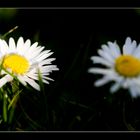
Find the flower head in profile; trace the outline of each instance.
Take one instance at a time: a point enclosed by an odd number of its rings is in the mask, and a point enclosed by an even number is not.
[[[8,43],[4,40],[0,39],[0,54],[1,70],[0,87],[1,87],[6,84],[6,83],[11,81],[15,79],[14,78],[12,75],[13,75],[25,86],[28,84],[37,90],[40,90],[40,87],[38,83],[36,82],[40,79],[39,78],[38,74],[40,73],[42,78],[42,82],[49,84],[48,80],[54,80],[48,77],[48,75],[53,71],[59,70],[56,65],[51,65],[51,62],[55,60],[55,58],[47,58],[54,53],[49,50],[44,50],[45,47],[41,46],[38,46],[38,42],[36,42],[31,45],[31,41],[29,39],[24,42],[24,41],[23,37],[20,37],[17,42],[17,44],[16,44],[14,39],[12,38],[9,39],[9,43]]]
[[[140,96],[140,43],[138,46],[135,40],[133,42],[130,37],[127,37],[125,43],[122,48],[119,47],[116,42],[108,42],[108,44],[106,45],[102,45],[100,50],[99,48],[98,52],[99,56],[92,56],[91,59],[94,63],[97,63],[102,65],[106,67],[104,68],[105,67],[99,68],[100,67],[89,68],[88,72],[90,73],[99,74],[103,75],[103,77],[95,82],[95,86],[101,86],[107,83],[112,81],[114,82],[110,89],[110,92],[114,93],[115,92],[119,89],[121,88],[128,89],[130,92],[132,97],[135,97]]]

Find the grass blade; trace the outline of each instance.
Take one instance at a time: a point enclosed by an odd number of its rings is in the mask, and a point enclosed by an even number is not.
[[[3,116],[4,122],[7,122],[7,94],[4,93],[3,96]]]

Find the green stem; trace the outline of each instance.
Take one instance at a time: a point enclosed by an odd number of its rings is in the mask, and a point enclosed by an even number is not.
[[[3,116],[4,122],[7,122],[7,95],[4,91],[3,93]]]
[[[0,37],[3,39],[9,34],[18,28],[18,26],[16,26],[10,30]]]

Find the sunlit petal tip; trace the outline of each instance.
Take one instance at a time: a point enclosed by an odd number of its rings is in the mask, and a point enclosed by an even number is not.
[[[22,43],[20,42],[24,42],[24,40],[22,36],[20,37],[19,38],[17,42]]]
[[[127,37],[125,43],[126,44],[130,44],[131,42],[131,38],[129,37]]]

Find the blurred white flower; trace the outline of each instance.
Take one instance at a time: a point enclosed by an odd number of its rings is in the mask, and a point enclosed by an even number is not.
[[[47,58],[54,53],[49,51],[51,50],[42,50],[46,47],[38,46],[38,42],[36,42],[31,45],[31,41],[29,39],[24,42],[24,41],[23,37],[20,37],[17,42],[17,44],[15,44],[15,42],[13,38],[10,38],[9,40],[9,44],[7,44],[5,40],[1,40],[0,38],[0,57],[2,69],[1,70],[1,74],[2,78],[0,80],[0,87],[1,87],[6,84],[6,83],[11,81],[15,78],[12,77],[10,73],[12,73],[12,75],[16,76],[19,81],[25,86],[27,85],[27,83],[37,90],[41,90],[39,84],[35,81],[39,81],[38,72],[40,72],[42,79],[43,82],[48,84],[49,83],[48,80],[54,80],[48,77],[48,76],[52,71],[59,70],[56,65],[51,65],[51,62],[55,60],[55,58]]]
[[[135,97],[140,96],[140,43],[138,46],[135,40],[133,41],[132,42],[130,37],[127,37],[124,45],[121,50],[119,46],[118,46],[116,42],[108,42],[108,45],[102,45],[100,50],[99,48],[98,52],[99,56],[92,56],[91,59],[94,63],[99,63],[106,67],[104,68],[100,68],[96,67],[92,68],[89,68],[88,72],[90,73],[99,74],[103,75],[103,77],[95,82],[95,86],[101,86],[109,82],[114,81],[114,84],[111,86],[110,91],[112,93],[116,92],[119,88],[121,88],[128,89],[130,92],[132,97]]]

